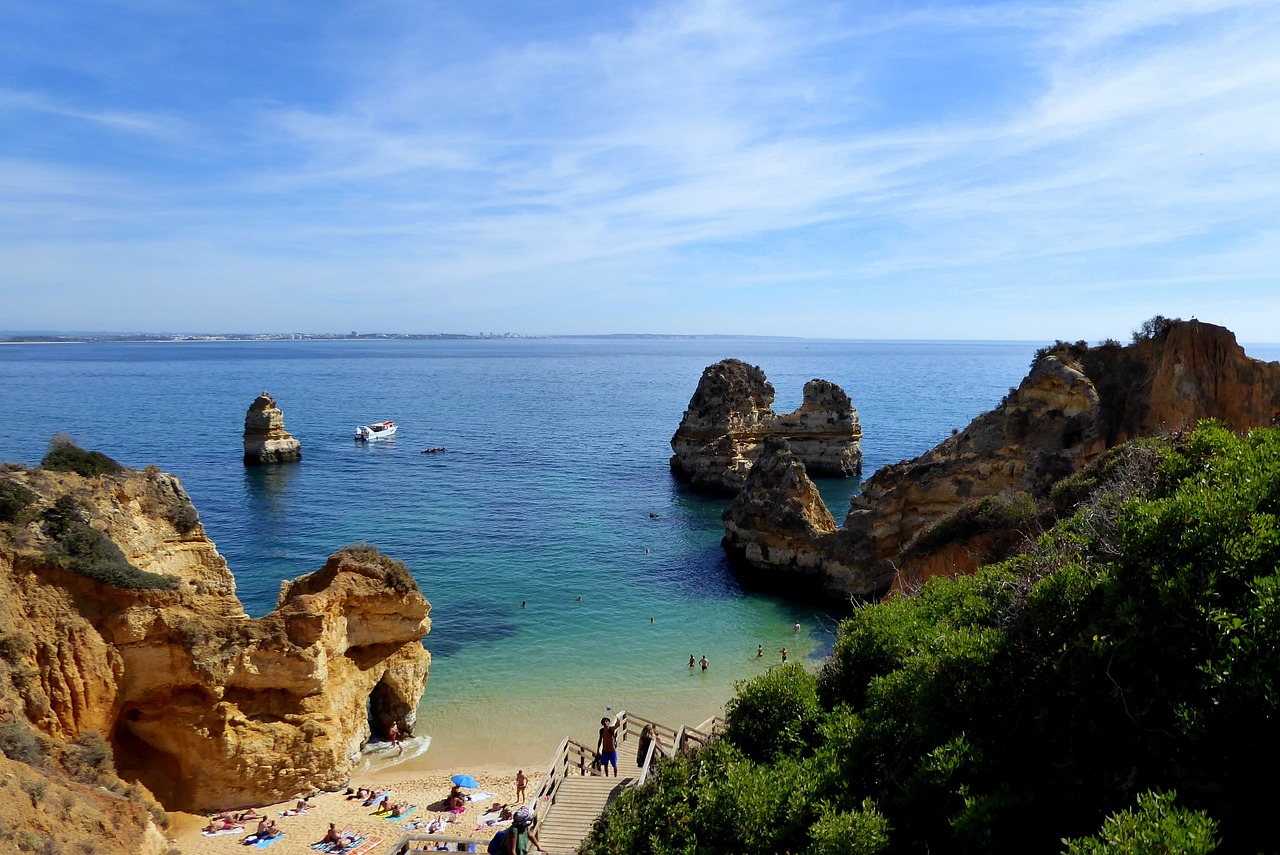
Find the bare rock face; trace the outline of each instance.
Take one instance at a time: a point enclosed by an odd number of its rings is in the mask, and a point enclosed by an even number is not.
[[[841,529],[833,535],[818,534],[805,545],[802,532],[789,529],[779,552],[771,548],[774,529],[764,522],[726,521],[726,547],[758,576],[773,568],[786,585],[799,578],[812,585],[814,573],[790,574],[792,552],[819,555],[822,589],[841,587],[845,594],[867,596],[897,585],[913,586],[929,576],[970,572],[1009,544],[1009,538],[982,533],[964,540],[920,549],[919,536],[935,525],[992,497],[1002,496],[1008,507],[1045,496],[1060,479],[1083,468],[1108,448],[1127,440],[1189,426],[1204,418],[1219,418],[1238,431],[1268,425],[1280,420],[1280,364],[1250,360],[1229,330],[1196,321],[1175,321],[1129,346],[1059,343],[1038,353],[1029,375],[998,406],[920,457],[882,468],[863,484]],[[759,507],[769,505],[765,496],[754,499]]]
[[[301,459],[301,443],[285,430],[283,413],[265,390],[251,405],[246,414],[243,440],[244,446],[244,461],[246,465],[252,465],[293,461]]]
[[[834,577],[827,556],[831,539],[837,531],[836,523],[813,482],[807,476],[805,466],[793,452],[787,441],[779,436],[764,440],[759,458],[748,474],[745,485],[722,515],[725,531],[722,546],[741,566],[755,570],[759,577],[756,581],[768,587],[795,585],[799,578],[805,590],[829,594],[840,594],[850,581],[836,567]]]
[[[851,476],[861,472],[860,422],[849,397],[839,386],[824,380],[813,380],[805,385],[803,405],[793,413],[780,415],[772,410],[775,391],[761,369],[736,359],[727,359],[706,368],[670,445],[674,453],[670,461],[673,474],[697,488],[711,492],[733,494],[741,490],[766,438],[776,435],[790,440],[792,450],[812,475]]]
[[[21,691],[8,693],[0,679],[0,705],[52,739],[69,742],[93,730],[107,738],[122,778],[141,781],[168,808],[195,812],[276,802],[313,788],[335,788],[346,783],[353,759],[370,735],[370,713],[379,724],[394,719],[410,732],[431,659],[420,640],[430,631],[429,606],[404,566],[363,545],[338,551],[320,570],[284,585],[277,610],[260,619],[249,619],[236,596],[233,576],[199,524],[177,478],[154,471],[87,477],[39,470],[0,471],[0,494],[23,497],[11,522],[0,524],[0,648],[10,657],[0,668],[21,676]],[[113,548],[127,564],[109,561]],[[83,547],[100,534],[90,556]]]

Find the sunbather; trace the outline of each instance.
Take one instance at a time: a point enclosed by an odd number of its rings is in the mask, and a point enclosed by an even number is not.
[[[404,816],[408,811],[416,806],[410,804],[406,801],[404,801],[391,805],[390,810],[390,815],[396,818]]]
[[[222,831],[242,828],[243,824],[235,821],[232,817],[225,814],[212,818],[208,826],[204,829],[206,833],[213,834]]]

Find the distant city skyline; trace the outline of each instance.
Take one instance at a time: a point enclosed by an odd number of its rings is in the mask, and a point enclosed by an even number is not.
[[[788,336],[816,339],[1121,340],[1155,313],[1226,325],[1243,342],[1280,342],[1280,3],[1257,0],[1119,0],[1115,2],[812,2],[709,0],[599,4],[568,0],[298,4],[69,2],[4,4],[0,34],[0,329],[274,334],[281,330],[422,334],[498,330],[522,336],[623,334]]]

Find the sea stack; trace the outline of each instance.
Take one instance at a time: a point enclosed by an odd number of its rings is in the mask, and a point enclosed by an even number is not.
[[[860,421],[848,395],[836,384],[816,378],[805,384],[803,405],[791,414],[776,414],[772,408],[775,390],[761,369],[737,359],[726,359],[705,369],[670,445],[674,453],[669,462],[674,476],[706,492],[734,495],[742,489],[753,464],[759,457],[767,437],[783,437],[809,475],[845,477],[861,473]]]
[[[301,444],[284,429],[284,416],[269,393],[265,391],[252,403],[246,414],[243,439],[244,447],[244,464],[254,465],[294,461],[301,459]]]

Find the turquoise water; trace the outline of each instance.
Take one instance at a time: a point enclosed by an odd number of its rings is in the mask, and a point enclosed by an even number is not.
[[[35,464],[53,432],[60,431],[133,467],[154,463],[180,477],[195,502],[206,530],[235,572],[240,596],[253,616],[272,610],[281,581],[313,570],[342,545],[367,540],[407,564],[433,606],[432,667],[414,744],[430,765],[539,763],[566,733],[589,734],[605,709],[631,708],[655,718],[696,722],[719,709],[735,682],[777,662],[783,645],[793,658],[822,656],[831,646],[836,616],[807,605],[742,589],[719,549],[721,501],[694,496],[671,480],[668,442],[705,366],[731,355],[762,366],[778,392],[777,410],[798,407],[804,382],[817,376],[841,384],[861,413],[866,471],[919,454],[992,405],[1024,376],[1036,343],[843,342],[751,339],[664,339],[21,345],[0,347],[0,458]],[[300,463],[248,470],[241,464],[243,414],[264,388],[276,398],[305,455]],[[401,426],[395,441],[364,446],[350,439],[356,423],[386,418]],[[823,481],[823,496],[841,521],[856,480]],[[709,657],[710,670],[689,672],[688,655]],[[445,454],[419,454],[436,445],[449,448]]]

